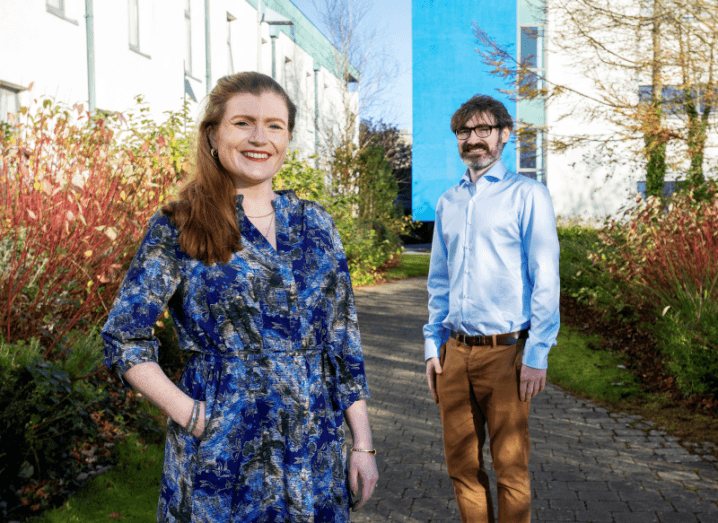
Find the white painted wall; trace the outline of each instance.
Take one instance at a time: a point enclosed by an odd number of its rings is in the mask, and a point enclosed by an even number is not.
[[[104,110],[125,111],[135,108],[135,97],[141,94],[156,119],[161,120],[164,112],[180,109],[184,98],[185,20],[185,0],[139,0],[139,53],[129,47],[128,1],[94,0],[94,15],[96,108]],[[20,92],[20,103],[27,106],[35,99],[50,97],[68,104],[88,101],[85,7],[85,0],[65,0],[65,17],[60,17],[48,11],[45,0],[1,0],[0,5],[0,81],[25,88],[33,82],[33,90]],[[211,0],[210,8],[211,87],[222,76],[230,73],[227,14],[236,18],[231,23],[232,65],[235,72],[257,69],[257,12],[246,0]],[[280,33],[276,43],[277,80],[284,86],[297,105],[299,112],[292,145],[307,156],[315,153],[314,120],[314,61],[310,55],[284,34]],[[205,0],[191,0],[192,64],[188,78],[194,93],[200,101],[206,95]],[[338,114],[330,100],[340,99],[339,81],[323,68],[320,73],[320,111],[331,111],[319,120],[336,119]],[[268,24],[261,25],[262,43],[261,72],[272,75],[271,39]]]
[[[548,152],[547,157],[548,184],[557,216],[601,219],[633,204],[638,193],[637,183],[645,180],[645,160],[640,152],[643,142],[639,139],[617,144],[612,154],[599,155],[595,144],[572,149],[562,153]],[[582,49],[558,51],[552,38],[562,28],[562,21],[550,7],[557,0],[548,0],[547,55],[547,72],[549,80],[599,99],[601,94],[590,77],[598,79],[618,92],[627,93],[629,103],[638,103],[638,86],[650,84],[649,80],[636,74],[608,69],[595,60],[588,63],[578,63],[587,56]],[[601,108],[600,104],[580,96],[568,93],[546,105],[546,120],[550,136],[589,134],[598,138],[619,135],[619,126],[601,117],[587,120],[586,113],[597,108],[599,114],[611,115],[611,110]],[[687,155],[670,154],[685,149],[685,145],[673,140],[669,146],[669,157],[681,160],[669,166],[665,180],[672,181],[683,177],[688,168]],[[704,170],[707,176],[715,176],[715,168],[718,161],[718,140],[714,126],[709,133]],[[622,3],[637,16],[640,5],[632,0],[615,0],[611,5],[615,10]],[[681,80],[676,71],[666,71],[665,85],[681,85]],[[639,61],[638,48],[650,45],[650,36],[647,32],[635,46],[634,61]],[[678,116],[668,116],[665,125],[681,128]],[[602,41],[608,41],[616,35],[602,35]],[[643,49],[642,57],[648,56],[647,50]]]
[[[637,181],[645,179],[645,171],[641,158],[623,146],[612,156],[598,155],[596,145],[589,145],[570,149],[564,153],[548,152],[546,157],[547,183],[557,215],[570,218],[600,219],[613,214],[630,202],[637,192]],[[550,82],[569,86],[578,91],[599,98],[600,94],[586,73],[596,74],[608,83],[626,82],[633,85],[632,78],[610,77],[610,72],[593,69],[588,69],[576,63],[585,57],[578,48],[573,54],[559,51],[554,44],[553,37],[562,25],[561,20],[551,14],[550,2],[546,35],[547,59],[547,76]],[[578,134],[589,134],[599,139],[605,136],[615,136],[618,128],[603,118],[588,119],[585,112],[601,106],[580,96],[569,93],[546,105],[546,122],[550,136],[570,136]],[[634,91],[637,101],[637,84]]]

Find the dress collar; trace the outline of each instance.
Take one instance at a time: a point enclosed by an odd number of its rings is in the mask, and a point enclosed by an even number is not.
[[[292,190],[280,190],[274,192],[279,196],[272,201],[272,207],[276,210],[287,208],[299,199]],[[236,207],[239,214],[244,215],[244,212],[242,204],[244,195],[238,194],[236,197]]]

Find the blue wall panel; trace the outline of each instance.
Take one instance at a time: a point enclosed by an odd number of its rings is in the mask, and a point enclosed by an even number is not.
[[[515,119],[517,105],[496,89],[506,88],[502,79],[489,75],[487,67],[480,62],[472,22],[476,22],[501,44],[510,44],[515,51],[517,28],[517,8],[515,0],[412,0],[413,93],[413,126],[412,197],[413,219],[423,221],[434,221],[436,202],[442,193],[459,181],[466,168],[458,154],[457,141],[450,129],[450,118],[463,102],[475,94],[487,94],[501,100]],[[515,170],[515,144],[511,140],[504,149],[503,160],[510,169]]]

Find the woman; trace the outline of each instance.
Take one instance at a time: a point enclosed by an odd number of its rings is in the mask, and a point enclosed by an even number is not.
[[[356,496],[361,478],[361,500],[353,507],[358,510],[370,496],[378,478],[365,401],[368,394],[351,284],[341,242],[331,217],[319,204],[298,199],[291,191],[272,192],[272,178],[281,168],[295,122],[296,108],[280,85],[263,74],[248,72],[222,78],[210,94],[199,130],[196,176],[183,187],[178,198],[151,219],[149,229],[125,277],[103,331],[107,366],[169,415],[158,521],[218,522],[349,522],[349,486]],[[152,335],[152,328],[166,306],[173,316],[182,350],[193,352],[176,387],[157,365],[157,340]],[[342,453],[342,412],[354,436],[349,461],[349,485]]]

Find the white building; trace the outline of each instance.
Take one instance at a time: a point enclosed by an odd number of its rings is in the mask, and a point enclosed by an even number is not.
[[[646,10],[652,3],[638,0],[604,0],[598,3],[556,0],[412,0],[413,78],[413,137],[412,212],[415,220],[433,222],[439,196],[458,181],[465,169],[456,148],[456,138],[448,127],[451,115],[474,94],[488,94],[502,101],[517,122],[535,130],[508,142],[502,157],[508,168],[547,185],[557,215],[567,218],[600,220],[631,204],[646,182],[644,138],[631,115],[645,107],[651,92],[651,28]],[[670,107],[684,95],[682,85],[686,85],[677,67],[676,28],[661,33],[668,64],[661,73],[664,104],[663,127],[674,132],[667,149],[666,189],[677,180],[685,180],[689,165],[686,142],[687,113]],[[515,94],[516,76],[497,74],[496,64],[502,62],[507,70],[516,69],[517,61],[526,65],[535,75],[529,82],[539,87],[564,86],[562,94],[549,99]],[[706,49],[699,55],[698,37],[688,46],[693,68],[688,75],[697,92],[708,90],[710,72],[715,78],[716,61],[708,62]],[[709,128],[703,165],[705,177],[715,177],[718,158],[715,106]],[[492,48],[481,44],[477,27],[504,52],[489,66],[478,52]],[[567,43],[566,35],[581,11],[585,12],[589,6],[597,6],[576,25],[581,36]],[[592,37],[601,51],[596,53],[585,43]],[[687,13],[682,23],[695,23]],[[716,31],[705,28],[704,35],[713,35]],[[566,147],[556,147],[560,140]]]
[[[180,109],[185,98],[201,100],[222,76],[242,71],[258,71],[272,76],[283,85],[299,109],[292,145],[306,156],[317,152],[334,133],[332,129],[342,125],[343,101],[358,109],[358,93],[348,91],[337,76],[335,49],[324,35],[288,0],[193,0],[1,0],[0,12],[0,120],[37,99],[48,97],[70,104],[84,102],[94,109],[109,111],[127,111],[136,107],[135,97],[141,95],[156,119],[161,120],[163,112]],[[356,82],[356,73],[348,81]]]

